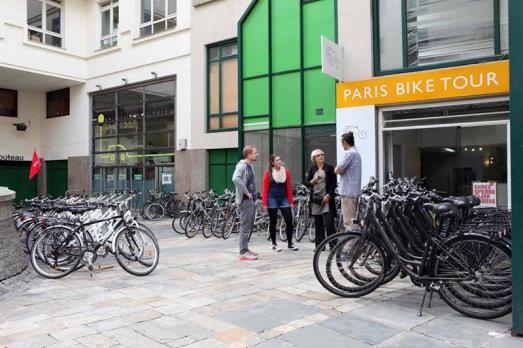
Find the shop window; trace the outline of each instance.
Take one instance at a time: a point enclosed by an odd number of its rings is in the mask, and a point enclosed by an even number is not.
[[[219,130],[223,130],[236,129],[238,125],[238,70],[237,46],[236,42],[230,42],[221,45],[208,47],[207,53],[208,61],[207,105],[207,118],[208,120],[207,129],[212,131]]]
[[[19,93],[15,90],[4,89],[0,88],[0,116],[11,117],[17,117],[18,94]]]
[[[47,92],[47,118],[51,118],[63,116],[66,116],[70,114],[70,89],[68,88],[55,91]]]
[[[232,191],[234,191],[234,185],[232,182],[232,176],[239,158],[238,149],[232,149],[208,150],[209,170],[209,188],[220,194],[227,188]]]
[[[261,193],[261,188],[263,172],[268,168],[269,159],[270,155],[269,140],[269,130],[260,130],[256,131],[252,131],[244,132],[244,145],[251,145],[255,146],[258,152],[258,160],[253,163],[253,169],[255,176],[255,182],[257,191]]]
[[[321,126],[305,127],[304,132],[304,155],[305,171],[311,164],[310,155],[314,149],[321,149],[325,154],[325,162],[335,166],[337,162],[337,147],[338,143],[336,135],[336,125],[327,125],[325,126]]]
[[[141,14],[139,32],[140,30],[140,37],[156,34],[168,30],[174,29],[177,24],[177,0],[141,0]]]
[[[289,129],[277,129],[273,130],[273,153],[279,154],[284,163],[285,168],[291,172],[293,186],[301,182],[302,178],[302,153],[301,149],[302,147],[301,128],[291,128]],[[262,159],[268,164],[268,160]]]
[[[399,69],[404,69],[441,63],[464,61],[495,56],[508,53],[508,12],[506,0],[465,0],[461,1],[445,0],[440,1],[396,0],[375,0],[375,19],[377,28],[375,38],[378,55],[376,65],[380,71]]]
[[[100,4],[101,8],[101,30],[100,47],[103,48],[111,47],[116,45],[118,40],[119,14],[119,0],[108,0],[110,1],[105,1]]]
[[[29,41],[58,47],[62,47],[62,40],[63,36],[62,29],[62,0],[27,0],[27,14],[28,36]]]

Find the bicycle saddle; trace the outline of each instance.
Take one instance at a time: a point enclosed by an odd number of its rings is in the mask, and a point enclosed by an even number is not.
[[[480,205],[481,204],[481,200],[477,197],[473,195],[469,195],[471,196],[467,196],[467,197],[471,203],[471,207],[475,207]]]
[[[471,202],[465,197],[452,197],[452,196],[443,199],[443,202],[446,202],[454,204],[456,206],[461,209],[467,209],[471,207]]]
[[[457,208],[454,204],[450,203],[424,203],[423,207],[435,213],[436,214],[436,218],[442,219],[449,218],[456,218],[458,214]]]

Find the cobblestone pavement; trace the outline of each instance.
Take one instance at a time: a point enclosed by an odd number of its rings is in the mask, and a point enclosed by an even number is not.
[[[9,293],[0,296],[0,347],[66,347],[70,346],[105,347],[234,347],[255,346],[260,348],[273,347],[366,347],[371,346],[396,347],[523,347],[523,340],[510,337],[510,316],[494,321],[482,321],[463,317],[435,297],[432,308],[425,309],[423,317],[416,316],[422,293],[407,280],[396,280],[365,298],[353,299],[340,298],[324,290],[315,279],[311,266],[312,244],[301,243],[299,252],[284,251],[274,254],[262,236],[255,236],[252,248],[260,253],[260,261],[240,263],[237,259],[237,238],[225,241],[214,239],[204,240],[200,235],[188,241],[184,236],[175,236],[165,221],[152,225],[161,243],[160,265],[152,274],[146,277],[135,277],[126,273],[111,259],[105,262],[116,267],[98,270],[91,274],[83,269],[61,280],[46,280],[27,271],[1,287]]]

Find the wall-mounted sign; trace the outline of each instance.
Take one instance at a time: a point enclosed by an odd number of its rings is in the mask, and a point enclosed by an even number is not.
[[[139,181],[143,180],[143,174],[133,174],[133,180],[135,181]]]
[[[331,76],[340,81],[344,81],[343,74],[343,48],[336,43],[321,35],[322,68],[322,72],[327,75]]]
[[[337,108],[343,108],[367,105],[383,105],[419,101],[456,98],[492,94],[509,93],[509,60],[502,61],[457,67],[424,71],[373,78],[374,79],[356,81],[337,84],[336,95]]]
[[[114,178],[114,174],[109,174],[106,176],[106,180],[109,181],[114,181],[115,177]]]
[[[9,154],[5,155],[0,154],[0,161],[24,161],[24,156],[22,155],[13,155]]]
[[[118,180],[126,180],[127,178],[127,177],[126,173],[119,173]]]
[[[473,195],[477,197],[481,200],[481,207],[497,207],[497,183],[493,181],[489,182],[472,182],[473,188]]]
[[[96,181],[100,181],[101,179],[101,174],[94,174],[93,176],[93,180]]]

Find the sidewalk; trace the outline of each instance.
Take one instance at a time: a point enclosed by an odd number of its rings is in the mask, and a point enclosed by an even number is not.
[[[300,242],[300,252],[291,252],[282,247],[282,253],[273,253],[263,235],[253,236],[252,249],[260,253],[260,261],[240,263],[237,259],[237,238],[224,241],[213,238],[206,240],[199,236],[189,240],[172,232],[169,221],[151,224],[161,242],[160,266],[148,277],[135,277],[124,272],[110,256],[104,263],[115,267],[95,271],[91,276],[85,268],[61,280],[47,280],[27,273],[5,286],[10,292],[0,296],[0,346],[15,347],[110,347],[246,347],[370,347],[523,347],[523,340],[510,337],[511,316],[493,321],[483,321],[466,318],[451,309],[435,295],[432,308],[425,308],[423,318],[416,315],[423,291],[415,287],[407,280],[396,280],[364,298],[352,299],[340,298],[324,290],[316,280],[312,270],[312,244]]]

